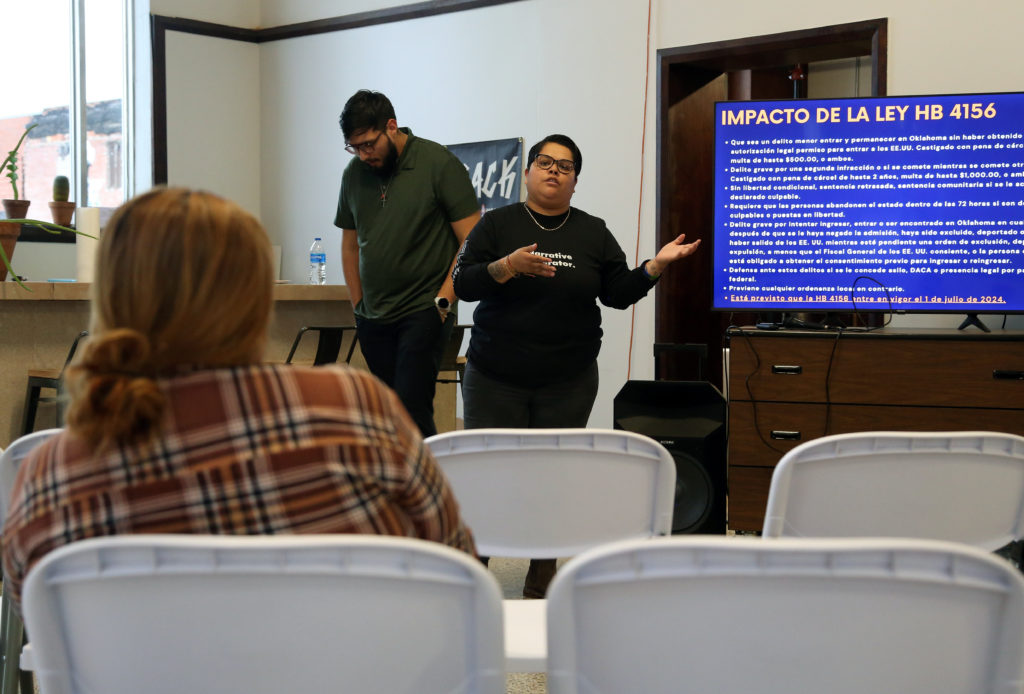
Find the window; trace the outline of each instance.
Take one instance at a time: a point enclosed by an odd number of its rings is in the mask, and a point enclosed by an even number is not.
[[[117,189],[122,187],[122,172],[121,139],[106,141],[106,187],[109,189]]]
[[[114,207],[123,202],[126,194],[124,152],[126,81],[125,59],[131,0],[35,0],[31,2],[8,3],[4,10],[4,26],[18,28],[4,33],[5,53],[18,59],[4,75],[4,97],[0,102],[0,153],[11,150],[27,126],[35,125],[18,151],[19,196],[32,201],[29,216],[49,220],[47,202],[52,199],[52,180],[58,173],[70,177],[72,184],[71,199],[80,205]],[[1,197],[11,197],[12,191],[7,177],[0,180]]]

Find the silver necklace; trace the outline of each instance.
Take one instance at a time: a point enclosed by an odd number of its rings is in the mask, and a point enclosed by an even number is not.
[[[551,228],[544,227],[536,218],[526,203],[524,201],[523,206],[529,216],[540,229],[547,231],[554,231],[559,229],[565,225],[571,215],[571,207],[567,212],[565,217],[558,226]]]
[[[381,194],[380,199],[382,208],[386,205],[387,199],[387,194],[394,177],[393,173],[386,184],[380,184]]]

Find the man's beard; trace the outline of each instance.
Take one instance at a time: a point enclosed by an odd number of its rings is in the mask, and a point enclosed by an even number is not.
[[[389,178],[393,175],[397,168],[398,154],[397,149],[389,137],[386,136],[387,146],[387,152],[382,159],[379,167],[371,167],[375,174],[382,178]]]

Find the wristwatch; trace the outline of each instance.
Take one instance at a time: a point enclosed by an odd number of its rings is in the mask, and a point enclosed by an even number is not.
[[[451,305],[450,301],[446,298],[442,296],[435,296],[435,305],[437,309],[442,315],[446,316],[449,311],[450,311]]]

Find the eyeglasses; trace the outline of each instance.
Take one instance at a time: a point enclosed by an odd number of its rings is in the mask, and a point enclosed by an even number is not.
[[[557,160],[545,154],[539,154],[535,157],[534,162],[540,169],[545,170],[551,169],[552,165],[556,165],[559,172],[566,174],[574,173],[575,167],[573,160],[563,159]]]
[[[381,131],[373,140],[355,144],[347,144],[344,148],[347,152],[354,155],[360,152],[368,154],[372,153],[381,136],[385,135],[385,131]]]

